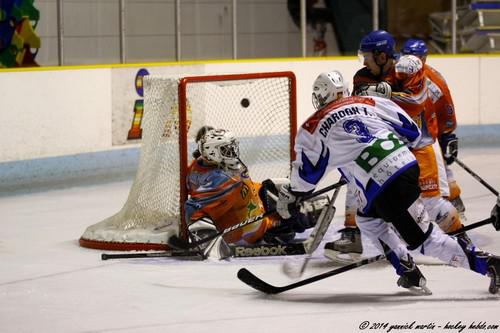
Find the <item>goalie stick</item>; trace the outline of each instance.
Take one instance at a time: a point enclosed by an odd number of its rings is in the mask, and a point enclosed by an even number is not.
[[[303,259],[301,264],[297,265],[287,261],[283,264],[282,269],[284,273],[290,277],[297,278],[301,276],[304,272],[308,263],[312,257],[313,252],[317,249],[327,231],[330,224],[334,217],[336,210],[334,205],[341,187],[337,187],[334,192],[327,206],[323,208],[314,228],[309,237],[304,243],[304,247],[307,255],[307,257]]]
[[[241,228],[249,224],[251,224],[261,220],[266,217],[276,213],[275,211],[270,211],[247,219],[237,224],[227,228],[210,236],[194,242],[188,242],[183,240],[175,235],[170,237],[167,243],[172,247],[176,249],[182,250],[186,250],[195,248],[216,238],[221,237],[233,231]],[[301,198],[303,202],[304,201],[325,193],[340,187],[347,183],[343,179],[338,182],[315,192],[306,195]]]
[[[126,253],[111,253],[113,254],[103,253],[101,255],[101,260],[120,259],[143,258],[171,257],[176,258],[176,257],[183,258],[201,258],[201,254],[197,251],[190,251],[168,250],[170,251],[154,252],[148,252]]]
[[[242,268],[238,271],[237,276],[242,282],[257,290],[267,294],[276,294],[303,286],[353,269],[379,261],[385,258],[383,254],[372,257],[363,259],[354,263],[319,274],[291,284],[279,287],[270,284],[262,280],[256,276],[246,268]],[[491,223],[498,232],[500,229],[500,224],[495,216],[491,216],[488,218],[457,230],[448,235],[454,235]]]

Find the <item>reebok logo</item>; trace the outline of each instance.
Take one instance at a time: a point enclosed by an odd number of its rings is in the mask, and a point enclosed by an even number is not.
[[[281,245],[271,246],[263,246],[265,245],[257,247],[239,246],[234,247],[234,257],[243,257],[264,256],[268,256],[287,255],[286,246]]]

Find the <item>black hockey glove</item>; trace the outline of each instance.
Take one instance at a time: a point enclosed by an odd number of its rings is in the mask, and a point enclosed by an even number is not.
[[[500,195],[497,199],[496,205],[493,208],[491,212],[491,217],[495,219],[492,222],[493,225],[498,232],[500,229]]]
[[[445,133],[440,137],[439,141],[443,155],[444,159],[448,165],[452,164],[457,156],[458,156],[458,139],[454,133]]]

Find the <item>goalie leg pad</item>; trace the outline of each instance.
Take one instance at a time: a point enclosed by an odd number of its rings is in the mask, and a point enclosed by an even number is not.
[[[232,251],[222,237],[217,237],[211,241],[200,245],[198,249],[204,258],[219,259],[224,259],[230,256]],[[192,242],[198,241],[205,238],[210,236],[218,232],[212,220],[208,218],[201,218],[188,226],[189,236]]]

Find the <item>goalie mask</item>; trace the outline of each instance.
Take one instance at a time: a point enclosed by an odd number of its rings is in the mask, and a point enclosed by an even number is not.
[[[342,74],[339,71],[335,70],[334,71],[322,73],[317,77],[313,85],[312,101],[313,105],[316,110],[320,109],[329,103],[338,99],[349,96],[348,83],[344,81]]]
[[[213,129],[206,132],[204,136],[198,141],[198,148],[203,158],[208,162],[220,165],[225,166],[231,169],[238,169],[240,165],[239,154],[239,144],[234,135],[229,131],[221,129]]]

